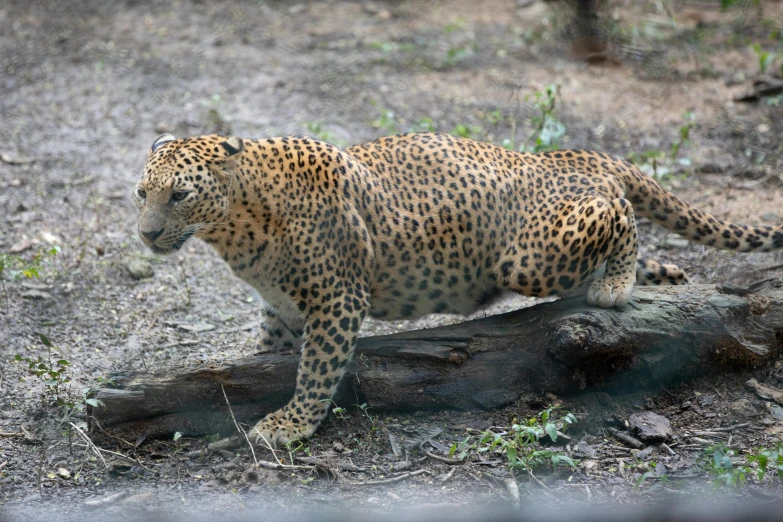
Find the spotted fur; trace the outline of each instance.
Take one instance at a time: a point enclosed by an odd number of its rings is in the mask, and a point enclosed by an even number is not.
[[[687,205],[629,163],[600,152],[574,151],[522,154],[492,145],[440,134],[409,134],[383,138],[343,150],[312,138],[288,137],[248,140],[211,135],[177,140],[167,134],[155,141],[136,192],[140,211],[139,232],[146,245],[159,254],[177,250],[191,235],[210,243],[238,276],[256,288],[269,306],[262,312],[261,345],[271,349],[302,346],[295,395],[285,407],[264,417],[250,433],[254,441],[278,444],[310,436],[322,420],[352,352],[363,318],[408,319],[435,312],[469,314],[502,289],[533,296],[546,296],[578,287],[604,264],[606,273],[588,284],[587,301],[602,307],[621,306],[629,300],[634,284],[681,284],[688,280],[679,268],[638,260],[634,211],[693,241],[735,251],[766,251],[783,246],[781,227],[752,227],[727,223]]]

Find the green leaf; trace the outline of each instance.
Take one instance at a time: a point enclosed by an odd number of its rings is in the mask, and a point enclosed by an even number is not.
[[[178,440],[182,437],[182,433],[180,432],[175,432],[175,434],[173,436],[173,441],[177,441]]]
[[[97,399],[93,398],[87,398],[89,399],[85,399],[85,403],[95,408],[97,408],[103,405],[103,402]]]
[[[557,429],[555,424],[553,423],[546,423],[545,428],[546,433],[549,435],[550,438],[554,443],[557,439]]]
[[[511,446],[508,446],[506,449],[507,456],[510,464],[511,466],[515,466],[517,463],[517,449]]]
[[[38,335],[43,344],[47,347],[51,348],[52,344],[48,337],[40,331],[38,331],[34,332]]]

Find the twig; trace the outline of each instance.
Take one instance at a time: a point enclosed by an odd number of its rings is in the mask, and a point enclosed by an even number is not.
[[[454,475],[457,469],[456,467],[453,467],[446,475],[439,479],[440,483],[444,483],[451,479]]]
[[[748,423],[741,423],[743,424],[738,424],[734,426],[726,427],[720,428],[722,427],[711,428],[703,433],[712,432],[732,432],[738,429],[748,428],[751,425]]]
[[[535,476],[532,472],[533,471],[528,470],[528,474],[530,478],[534,481],[540,486],[546,490],[550,490],[551,489],[547,486],[536,477]]]
[[[431,459],[439,461],[445,463],[449,465],[460,465],[465,463],[465,460],[457,459],[453,459],[437,455],[425,450],[424,449],[424,454]]]
[[[0,432],[0,437],[19,438],[25,437],[25,434],[22,432]]]
[[[669,454],[673,456],[677,455],[675,451],[670,448],[666,443],[661,443],[660,446],[661,447],[666,450]]]
[[[231,406],[224,388],[223,384],[221,382],[221,389],[228,407],[231,417],[233,421],[238,432],[243,435],[249,447],[254,461],[257,466],[259,465],[253,446],[249,440],[245,431],[241,429],[235,417]],[[279,461],[279,459],[277,464],[281,464]],[[276,454],[275,459],[277,460]],[[274,456],[274,450],[273,453]]]
[[[368,481],[356,483],[352,483],[349,485],[357,486],[361,486],[382,485],[395,483],[404,480],[413,476],[416,476],[424,473],[428,470],[423,469],[415,471],[406,473],[395,477],[388,479],[373,481]]]
[[[85,442],[90,448],[100,459],[108,470],[109,466],[103,457],[100,450],[89,438],[81,429],[72,422],[69,422],[73,429],[75,429]]]
[[[278,470],[287,469],[296,469],[313,470],[317,469],[317,466],[307,465],[291,465],[266,461],[256,461],[256,465],[261,468]]]
[[[636,449],[640,449],[644,448],[644,444],[632,437],[623,433],[618,430],[614,428],[609,428],[609,432],[616,438],[627,445],[632,447]]]
[[[0,463],[0,470],[2,470],[8,463],[8,461],[3,461],[5,462]]]

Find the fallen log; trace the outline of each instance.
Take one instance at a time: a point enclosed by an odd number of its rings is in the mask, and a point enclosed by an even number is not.
[[[584,297],[573,297],[501,315],[443,327],[360,339],[354,358],[335,401],[341,406],[368,403],[373,411],[424,409],[487,409],[506,405],[525,393],[549,392],[566,397],[586,389],[621,392],[655,389],[706,373],[759,366],[774,360],[783,350],[783,280],[766,280],[744,288],[716,285],[698,285],[636,289],[632,302],[621,310],[587,306]],[[275,352],[246,357],[230,363],[193,368],[171,367],[150,372],[127,371],[113,374],[108,382],[91,395],[101,404],[88,410],[91,426],[128,437],[157,436],[178,432],[194,435],[235,432],[221,386],[225,391],[238,421],[249,424],[286,403],[293,391],[299,354]]]

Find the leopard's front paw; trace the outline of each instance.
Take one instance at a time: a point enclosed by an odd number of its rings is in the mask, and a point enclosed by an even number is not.
[[[314,433],[316,426],[306,423],[295,423],[283,408],[273,413],[268,415],[254,426],[248,433],[248,437],[252,443],[263,448],[277,449],[285,445],[290,442],[300,440],[308,437]]]

